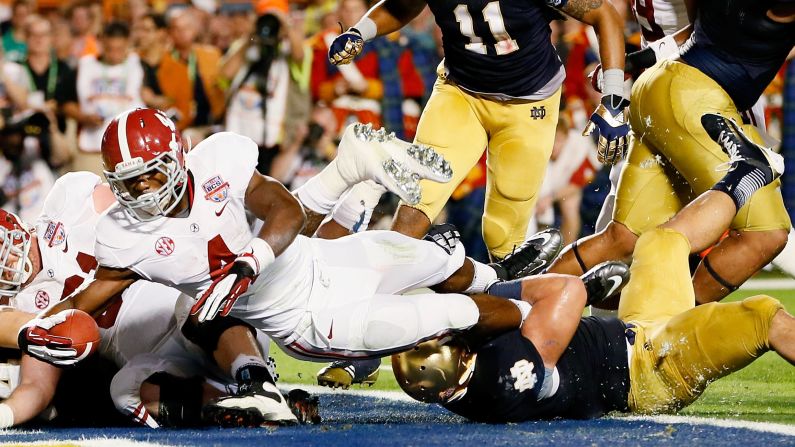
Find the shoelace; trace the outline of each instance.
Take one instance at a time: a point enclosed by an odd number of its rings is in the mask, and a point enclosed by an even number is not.
[[[718,164],[715,168],[716,171],[729,171],[732,169],[732,165],[737,162],[744,161],[745,157],[741,156],[737,143],[732,139],[733,135],[731,131],[727,130],[722,130],[718,137],[718,142],[726,151],[729,157],[729,160],[723,163]]]
[[[535,245],[532,240],[530,240],[518,246],[514,246],[510,254],[505,257],[503,261],[503,267],[507,270],[509,275],[513,277],[517,275],[527,268],[528,261],[534,260],[538,253],[533,253],[531,259],[531,254],[525,249],[529,247],[536,249]]]

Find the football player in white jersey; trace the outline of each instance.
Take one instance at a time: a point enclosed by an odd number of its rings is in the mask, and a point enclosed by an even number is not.
[[[115,299],[97,319],[102,337],[99,353],[123,369],[114,379],[111,390],[113,399],[120,411],[146,426],[157,427],[159,421],[168,425],[197,424],[202,404],[221,393],[201,389],[202,381],[188,380],[192,375],[209,376],[228,384],[233,376],[271,374],[258,352],[266,352],[269,344],[257,345],[249,333],[250,328],[233,319],[224,319],[217,329],[219,340],[196,340],[203,345],[221,343],[221,350],[212,346],[205,350],[232,373],[223,373],[198,346],[187,339],[182,331],[191,303],[185,300],[175,309],[179,292],[169,287],[142,280]],[[22,311],[38,313],[48,309],[92,280],[97,263],[94,257],[96,227],[99,216],[116,200],[110,188],[91,172],[68,173],[57,181],[46,200],[42,214],[31,232],[12,215],[0,210],[0,221],[14,220],[29,243],[24,251],[29,278],[21,284],[21,290],[6,291],[12,307]],[[21,384],[0,407],[0,426],[23,423],[39,413],[51,402],[61,369],[23,355]],[[295,418],[286,405],[280,405],[281,413],[267,416],[278,421],[294,422]],[[182,393],[175,393],[148,380],[155,374]],[[51,359],[62,365],[74,364],[74,359]],[[8,246],[14,239],[5,231],[3,242]],[[145,406],[141,395],[142,391],[150,396]],[[19,378],[9,376],[9,383]],[[16,264],[5,259],[7,266]],[[187,390],[185,384],[194,384]]]
[[[331,241],[308,238],[298,233],[311,234],[346,189],[364,180],[375,180],[410,202],[419,201],[419,177],[445,181],[452,176],[445,161],[429,148],[407,144],[358,124],[348,127],[334,162],[295,193],[300,202],[278,182],[255,172],[258,148],[250,139],[231,133],[214,134],[185,155],[175,125],[161,111],[139,109],[121,114],[109,126],[103,139],[103,155],[108,179],[118,201],[98,222],[96,254],[99,265],[93,282],[81,292],[55,306],[52,313],[73,307],[92,313],[140,278],[172,286],[197,300],[192,311],[199,323],[230,314],[267,333],[291,354],[306,359],[327,360],[342,357],[380,357],[452,331],[470,331],[480,335],[517,328],[530,311],[529,303],[498,298],[482,293],[498,279],[494,268],[465,258],[462,246],[442,233],[434,241],[413,239],[393,232],[365,232]],[[554,277],[533,278],[537,293],[585,293],[580,280]],[[268,389],[246,389],[235,398],[219,401],[219,409],[256,407],[268,399]],[[246,220],[246,210],[265,222],[257,235],[253,235]],[[447,293],[400,296],[406,290],[430,286]],[[46,328],[34,327],[30,331],[46,332]]]

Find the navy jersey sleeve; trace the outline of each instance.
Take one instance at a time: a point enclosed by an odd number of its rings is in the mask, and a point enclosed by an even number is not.
[[[534,345],[517,330],[503,335],[478,349],[475,370],[463,398],[445,405],[447,409],[472,420],[488,422],[503,422],[522,421],[541,417],[543,406],[538,404],[538,396],[544,379],[544,366],[540,355]],[[533,414],[539,410],[539,415]]]

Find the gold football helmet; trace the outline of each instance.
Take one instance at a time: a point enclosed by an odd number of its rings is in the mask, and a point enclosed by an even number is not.
[[[417,400],[428,403],[445,403],[453,401],[465,395],[467,385],[473,374],[476,360],[476,353],[471,352],[460,342],[453,340],[447,339],[426,341],[416,346],[412,349],[392,356],[392,367],[397,381],[400,386],[408,395]]]

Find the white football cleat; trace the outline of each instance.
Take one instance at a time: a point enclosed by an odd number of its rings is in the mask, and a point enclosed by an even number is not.
[[[223,427],[257,427],[269,425],[298,425],[298,420],[288,405],[286,400],[276,386],[269,382],[257,382],[239,390],[237,394],[217,399],[205,405],[202,411],[203,420],[206,423]]]
[[[448,162],[443,157],[430,147],[406,142],[399,139],[392,133],[388,133],[383,129],[374,130],[371,124],[354,123],[348,126],[343,134],[334,163],[343,179],[351,185],[367,180],[372,180],[382,185],[408,203],[413,205],[419,203],[421,197],[420,178],[445,183],[452,179],[452,170]]]

